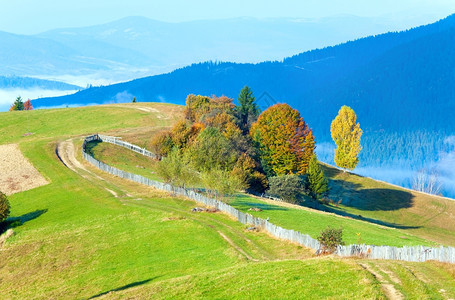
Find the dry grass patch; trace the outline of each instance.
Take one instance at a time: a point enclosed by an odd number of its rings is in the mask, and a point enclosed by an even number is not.
[[[48,184],[48,182],[34,167],[23,155],[17,144],[10,144],[8,145],[0,145],[0,190],[8,195],[29,190],[40,186]]]

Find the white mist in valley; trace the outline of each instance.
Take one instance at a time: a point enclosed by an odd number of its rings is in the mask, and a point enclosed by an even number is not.
[[[51,97],[67,95],[77,92],[76,90],[51,90],[38,88],[26,89],[12,88],[14,89],[0,89],[0,111],[8,111],[10,107],[17,97],[20,96],[24,102],[29,99],[34,99],[46,97]]]
[[[432,174],[436,176],[438,181],[441,185],[441,193],[443,196],[455,198],[455,136],[450,136],[445,139],[445,143],[450,146],[450,151],[439,153],[439,159],[423,167],[408,168],[408,163],[401,165],[396,162],[388,165],[374,166],[367,165],[360,162],[357,168],[353,172],[357,174],[386,182],[408,188],[413,188],[413,182],[419,171],[424,171],[428,176]],[[334,143],[324,142],[317,144],[316,152],[319,160],[334,166],[334,153],[335,147]]]

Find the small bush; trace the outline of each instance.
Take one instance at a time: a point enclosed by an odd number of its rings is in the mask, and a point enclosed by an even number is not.
[[[321,232],[321,234],[317,239],[321,244],[322,249],[321,249],[323,253],[332,253],[336,251],[336,249],[339,245],[343,245],[345,244],[343,240],[342,239],[342,228],[337,229],[329,227],[327,228]]]
[[[6,195],[1,192],[0,193],[0,222],[4,221],[9,215],[10,211],[10,206]]]
[[[273,177],[269,179],[269,190],[266,192],[270,195],[275,197],[280,198],[290,203],[294,203],[298,202],[299,197],[304,190],[304,181],[302,177],[297,175],[286,175],[282,176]]]

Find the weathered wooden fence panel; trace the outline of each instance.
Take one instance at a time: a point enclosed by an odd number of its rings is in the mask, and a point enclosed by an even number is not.
[[[97,140],[110,143],[121,146],[146,156],[157,158],[154,154],[135,145],[125,142],[113,137],[101,135],[93,135],[85,138],[83,145],[83,158],[99,169],[110,174],[174,194],[186,197],[207,206],[214,207],[221,211],[230,215],[243,224],[249,224],[260,227],[275,237],[297,243],[316,251],[320,249],[320,244],[317,240],[306,234],[303,234],[297,231],[285,229],[268,221],[240,211],[224,202],[209,198],[190,189],[181,188],[160,182],[151,180],[142,176],[120,170],[97,160],[85,151],[86,143]],[[423,262],[429,260],[434,260],[444,262],[455,263],[455,248],[449,247],[430,248],[421,246],[405,247],[400,248],[387,246],[357,245],[351,245],[347,246],[338,246],[336,254],[340,256],[357,256],[374,259],[386,259],[419,262]]]

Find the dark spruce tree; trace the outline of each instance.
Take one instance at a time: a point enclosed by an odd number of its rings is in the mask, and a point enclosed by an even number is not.
[[[236,115],[239,121],[239,126],[244,132],[248,132],[251,126],[257,119],[260,113],[260,109],[255,102],[255,98],[251,89],[246,85],[241,91],[239,97],[238,95],[239,106],[236,107]]]
[[[315,200],[319,200],[326,196],[328,192],[328,181],[323,172],[316,157],[315,153],[311,158],[307,172],[307,186],[310,192],[310,196]]]
[[[24,110],[24,104],[21,97],[19,97],[21,96],[17,97],[15,101],[10,108],[10,111],[20,111]]]

